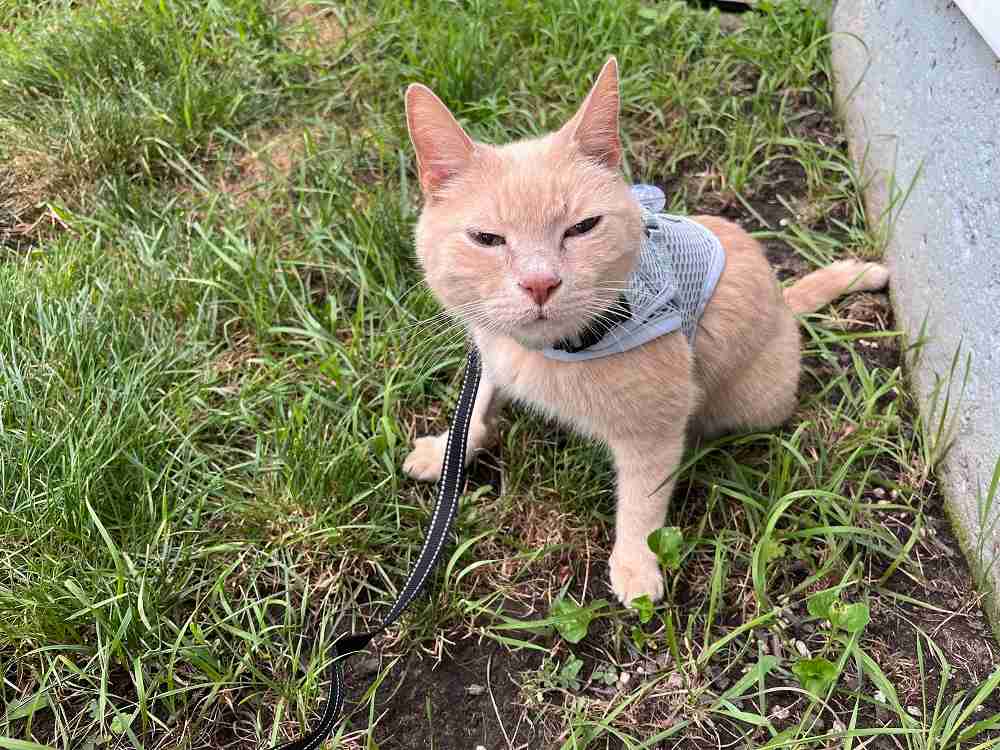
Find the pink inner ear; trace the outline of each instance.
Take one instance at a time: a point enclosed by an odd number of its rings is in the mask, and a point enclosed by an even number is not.
[[[586,128],[581,127],[576,136],[576,140],[582,152],[592,158],[611,168],[616,168],[620,165],[621,149],[617,127],[617,115],[601,115],[601,118],[607,118],[611,122],[606,122],[598,118]]]
[[[457,170],[448,168],[445,164],[428,164],[421,169],[421,184],[425,192],[431,193],[443,186],[446,181],[457,174]]]
[[[612,169],[618,168],[621,160],[621,146],[619,132],[619,102],[617,61],[612,58],[604,67],[590,92],[578,111],[564,129],[569,131],[573,140],[584,155],[595,160]]]
[[[446,181],[452,178],[468,165],[475,146],[442,101],[426,87],[414,85],[407,91],[407,115],[409,132],[416,153],[421,187],[428,195],[441,188]]]

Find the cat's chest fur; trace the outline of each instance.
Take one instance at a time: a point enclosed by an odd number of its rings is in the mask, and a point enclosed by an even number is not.
[[[601,439],[609,439],[619,434],[657,429],[664,421],[674,421],[689,413],[695,389],[692,378],[690,349],[682,333],[670,334],[624,354],[584,361],[564,362],[548,359],[539,352],[524,348],[512,339],[474,332],[487,374],[506,395],[580,431]]]

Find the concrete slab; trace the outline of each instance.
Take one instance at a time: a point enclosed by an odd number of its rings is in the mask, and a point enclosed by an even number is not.
[[[854,158],[873,179],[865,197],[872,217],[890,210],[894,196],[914,186],[904,206],[894,213],[895,222],[888,247],[892,294],[899,325],[915,340],[926,316],[928,339],[911,375],[926,416],[938,378],[946,378],[956,349],[973,356],[968,384],[957,414],[953,447],[939,471],[950,513],[971,564],[1000,593],[1000,506],[986,519],[977,497],[985,492],[1000,453],[1000,96],[1000,60],[958,7],[948,0],[915,3],[880,0],[838,0],[831,21],[836,90]],[[997,598],[993,601],[994,625],[999,624]],[[961,389],[961,373],[953,389]]]

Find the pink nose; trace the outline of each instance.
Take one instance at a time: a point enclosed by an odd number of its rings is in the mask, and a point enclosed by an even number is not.
[[[561,280],[559,277],[552,274],[531,274],[519,280],[519,286],[540,306],[544,304],[549,298],[554,290],[560,286]]]

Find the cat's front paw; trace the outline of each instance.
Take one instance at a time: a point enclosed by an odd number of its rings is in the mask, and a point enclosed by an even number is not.
[[[447,437],[447,432],[437,436],[428,436],[417,439],[414,443],[414,448],[405,459],[403,467],[405,473],[411,477],[420,481],[435,482],[439,480]]]
[[[655,555],[635,551],[627,552],[617,549],[612,554],[609,562],[611,586],[616,597],[627,606],[635,599],[644,595],[648,596],[653,602],[663,597],[664,590],[663,577]]]

